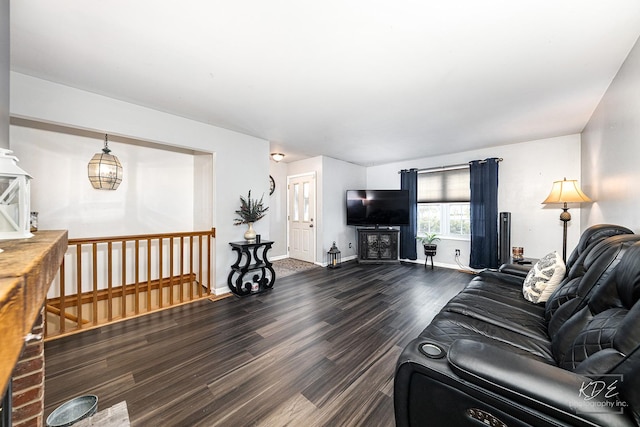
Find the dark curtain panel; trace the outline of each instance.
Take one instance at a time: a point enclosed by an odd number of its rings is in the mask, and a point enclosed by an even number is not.
[[[479,160],[470,162],[470,205],[471,239],[470,268],[497,268],[499,264],[498,243],[498,166],[499,158],[490,158],[483,161]]]
[[[417,260],[416,242],[417,220],[417,169],[410,169],[400,171],[401,179],[401,189],[409,191],[410,210],[409,213],[409,225],[400,227],[400,259],[404,259]]]

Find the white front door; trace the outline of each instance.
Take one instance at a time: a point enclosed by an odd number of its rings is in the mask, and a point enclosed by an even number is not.
[[[288,214],[289,244],[289,257],[309,262],[315,262],[315,242],[316,238],[315,217],[315,174],[288,177]]]

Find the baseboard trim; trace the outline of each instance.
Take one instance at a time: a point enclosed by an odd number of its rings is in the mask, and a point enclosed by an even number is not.
[[[216,286],[214,293],[216,295],[221,295],[232,292],[226,283],[224,285]]]
[[[341,263],[357,259],[357,255],[354,255],[342,258],[341,259]],[[325,262],[319,263],[317,262],[314,264],[316,264],[322,267],[327,267],[329,263]]]
[[[455,264],[451,264],[438,262],[433,261],[435,262],[433,263],[435,267],[440,267],[450,269],[459,270],[462,268],[461,267]],[[425,260],[417,259],[418,260],[400,259],[401,262],[403,262],[421,264],[425,264]],[[431,264],[429,261],[428,266],[430,269]]]

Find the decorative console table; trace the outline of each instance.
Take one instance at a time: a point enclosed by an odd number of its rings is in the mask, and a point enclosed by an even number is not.
[[[231,271],[228,277],[228,286],[233,293],[239,296],[244,296],[263,292],[272,289],[275,281],[275,272],[267,256],[267,252],[272,246],[274,241],[264,241],[258,242],[240,241],[228,243],[237,255],[237,260],[231,267]],[[247,281],[244,280],[248,273]]]
[[[395,263],[399,262],[398,257],[398,252],[399,230],[390,228],[360,228],[358,231],[358,263]]]

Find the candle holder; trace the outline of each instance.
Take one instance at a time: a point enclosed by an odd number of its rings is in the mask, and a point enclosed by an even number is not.
[[[327,253],[327,267],[330,268],[339,268],[341,263],[341,253],[338,249],[336,245],[336,242],[334,241],[332,246]]]
[[[524,258],[524,248],[522,247],[512,247],[512,259],[515,261],[523,260]]]

